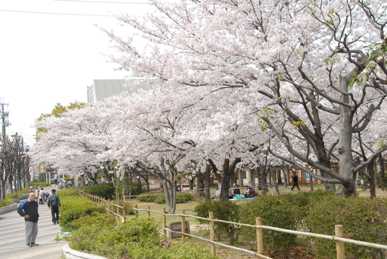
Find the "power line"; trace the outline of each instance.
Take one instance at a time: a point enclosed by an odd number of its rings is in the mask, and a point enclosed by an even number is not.
[[[117,1],[95,0],[56,0],[54,1],[63,2],[70,2],[68,3],[75,2],[81,3],[102,4],[112,4],[129,5],[149,5],[153,4],[149,1],[140,2],[138,1],[129,2],[125,1]]]
[[[104,14],[82,13],[74,13],[56,12],[40,11],[24,10],[4,9],[0,9],[0,12],[7,13],[11,13],[30,14],[48,15],[65,16],[71,16],[90,17],[106,17],[113,18],[116,16],[112,15]]]

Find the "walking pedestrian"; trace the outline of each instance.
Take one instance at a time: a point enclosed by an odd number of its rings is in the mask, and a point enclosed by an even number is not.
[[[52,220],[53,224],[58,224],[59,222],[59,208],[61,205],[59,197],[56,193],[56,189],[52,189],[51,194],[48,199],[48,203],[47,203],[51,210]]]
[[[33,246],[37,246],[36,239],[38,231],[38,218],[39,220],[38,206],[37,197],[36,197],[34,192],[30,192],[32,193],[29,193],[28,199],[24,207],[23,208],[24,212],[25,224],[25,228],[26,242],[27,246],[31,247]]]
[[[299,190],[297,191],[300,191],[299,182],[298,176],[296,172],[294,171],[293,170],[292,180],[292,184],[291,191],[292,189],[292,192],[295,187]]]

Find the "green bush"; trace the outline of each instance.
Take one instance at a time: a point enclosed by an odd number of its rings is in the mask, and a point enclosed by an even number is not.
[[[213,212],[214,218],[224,220],[230,221],[239,222],[240,218],[240,211],[239,206],[229,201],[206,201],[196,206],[194,210],[198,216],[208,218],[209,214],[209,210]],[[230,242],[233,243],[238,239],[238,229],[234,226],[230,224],[220,223],[215,223],[215,232],[220,240],[222,235],[226,235]]]
[[[138,195],[137,198],[139,201],[144,202],[156,202],[156,201],[159,197],[160,201],[162,198],[160,197],[164,197],[164,194],[162,193],[145,193]]]
[[[73,220],[70,224],[71,229],[75,230],[80,228],[84,226],[88,226],[95,225],[100,226],[105,225],[110,226],[114,225],[116,221],[114,217],[109,214],[105,213],[98,212],[94,212],[89,215],[80,217],[80,218]]]
[[[49,184],[45,181],[34,180],[28,185],[33,187],[36,188],[47,187],[51,185]]]
[[[115,194],[115,189],[113,185],[113,184],[108,183],[110,184],[102,184],[86,186],[84,189],[85,192],[107,199],[113,199],[113,198]]]
[[[160,242],[158,228],[154,221],[142,217],[138,218],[134,218],[125,223],[114,226],[108,225],[91,225],[82,227],[73,233],[70,242],[71,247],[77,250],[88,251],[101,255],[108,256],[111,258],[123,258],[127,257],[132,258],[132,253],[136,253],[137,249],[142,247],[144,250],[151,247],[158,246]]]
[[[137,199],[142,202],[152,202],[160,204],[165,204],[165,194],[163,193],[144,193],[137,196]],[[193,200],[193,195],[189,193],[177,193],[176,196],[176,202],[177,204],[182,203],[186,203]]]
[[[385,244],[387,239],[387,201],[380,199],[373,200],[366,198],[347,198],[335,196],[329,196],[311,204],[311,207],[305,221],[307,226],[311,232],[325,234],[334,235],[334,229],[336,224],[343,225],[345,236],[352,239]],[[380,251],[359,246],[346,245],[346,250],[347,258],[380,258]],[[313,252],[320,258],[335,258],[335,242],[320,240],[315,240],[313,248]]]
[[[241,217],[241,222],[249,224],[255,225],[256,221],[256,217],[261,217],[264,225],[266,225],[294,230],[297,229],[297,210],[294,205],[289,201],[287,196],[260,196],[256,200],[243,204],[240,209],[243,213],[243,217]],[[277,251],[280,253],[286,250],[296,242],[296,236],[288,234],[272,231],[264,231],[264,241],[266,248],[272,251]],[[243,237],[249,240],[255,240],[255,229],[249,228],[243,228],[242,233]]]
[[[3,207],[7,206],[13,203],[17,202],[21,199],[26,199],[28,196],[28,191],[25,189],[22,190],[17,192],[10,193],[5,196],[5,199],[1,200],[0,203],[0,208]]]
[[[73,232],[70,238],[70,246],[74,249],[88,252],[112,258],[151,259],[216,259],[209,255],[209,250],[200,246],[189,243],[179,243],[167,249],[160,246],[160,240],[159,230],[156,223],[150,219],[139,217],[141,218],[133,218],[127,222],[119,225],[105,224],[99,221],[99,224],[88,224],[81,226],[81,228]],[[98,220],[93,220],[93,222],[97,222]]]
[[[71,229],[72,227],[71,222],[84,216],[90,215],[96,212],[103,212],[104,210],[103,208],[99,207],[94,203],[87,199],[87,198],[76,195],[64,195],[60,192],[61,203],[62,205],[61,210],[60,225],[66,229]]]

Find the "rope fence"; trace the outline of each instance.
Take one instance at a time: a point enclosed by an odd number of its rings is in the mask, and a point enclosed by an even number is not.
[[[300,236],[310,237],[320,239],[330,240],[336,243],[336,259],[345,259],[345,244],[349,244],[376,249],[384,250],[387,256],[387,245],[380,244],[356,240],[345,238],[343,234],[344,230],[342,225],[335,225],[335,235],[329,235],[279,228],[271,226],[263,225],[261,217],[256,217],[256,224],[254,225],[244,223],[228,221],[214,218],[212,212],[209,212],[209,218],[184,213],[167,213],[166,208],[163,211],[153,210],[148,206],[148,208],[138,208],[137,203],[133,208],[136,218],[142,212],[147,213],[148,218],[152,216],[152,213],[162,215],[163,219],[163,225],[162,227],[163,233],[167,238],[171,237],[168,233],[180,234],[182,239],[188,237],[202,241],[210,244],[212,254],[216,256],[216,247],[221,247],[251,255],[264,259],[272,259],[269,257],[264,255],[264,247],[263,230],[268,230]],[[256,229],[256,251],[249,250],[215,241],[215,223],[219,223],[230,224],[235,226],[252,228]],[[98,204],[105,206],[106,210],[122,222],[126,220],[128,215],[124,205],[123,206],[97,196],[82,192],[80,193]],[[185,228],[187,218],[197,219],[198,220],[207,221],[209,226],[209,239],[188,233],[186,233]],[[167,225],[167,217],[176,217],[181,219],[181,231],[171,230]]]

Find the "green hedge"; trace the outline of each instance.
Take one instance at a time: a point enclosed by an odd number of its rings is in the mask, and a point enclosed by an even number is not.
[[[61,209],[60,225],[66,229],[73,229],[74,227],[72,224],[73,221],[82,217],[98,212],[103,212],[104,210],[103,208],[99,207],[94,203],[88,199],[84,197],[78,196],[75,190],[69,189],[71,190],[61,191],[59,194],[61,201],[62,206]]]
[[[165,204],[165,194],[163,193],[144,193],[137,196],[137,199],[142,202],[151,202],[161,204]],[[176,203],[186,203],[193,200],[193,195],[189,193],[177,193],[176,196]]]
[[[198,216],[208,218],[209,214],[209,210],[213,212],[214,218],[219,219],[236,222],[240,222],[240,210],[239,206],[229,201],[208,201],[199,204],[195,207],[195,211]],[[218,239],[221,239],[221,235],[225,235],[232,244],[238,239],[238,235],[239,231],[235,226],[229,224],[219,223],[215,223],[215,233],[217,233]]]
[[[34,187],[34,188],[38,188],[47,187],[51,185],[49,184],[45,181],[33,180],[35,181],[33,181],[28,185]]]
[[[376,199],[372,200],[367,198],[348,198],[333,196],[324,198],[312,203],[305,221],[306,225],[311,232],[334,235],[334,229],[336,224],[343,225],[345,237],[351,238],[357,240],[365,241],[384,244],[387,242],[387,199]],[[373,258],[383,258],[380,251],[359,246],[346,245],[346,250],[347,258],[360,258],[364,259]],[[331,241],[317,240],[313,243],[312,252],[319,256],[319,258],[335,258],[335,243]]]
[[[7,194],[4,199],[0,201],[0,208],[3,207],[7,206],[13,203],[17,202],[21,199],[26,199],[28,196],[28,191],[25,189],[20,191]]]
[[[108,199],[113,199],[113,198],[115,194],[115,189],[113,185],[114,184],[100,184],[96,185],[92,185],[84,187],[84,191],[91,194]]]
[[[196,245],[181,243],[173,244],[171,248],[164,248],[160,246],[160,236],[158,226],[153,220],[141,217],[139,218],[133,218],[127,222],[119,225],[109,224],[94,224],[84,225],[73,233],[70,239],[70,246],[74,249],[88,252],[112,258],[151,259],[215,259],[216,257],[210,256],[209,250]]]
[[[241,222],[249,224],[255,225],[256,221],[256,217],[260,217],[265,225],[267,225],[294,230],[297,229],[297,208],[293,203],[289,202],[288,197],[262,196],[251,202],[241,205],[241,211],[243,211],[243,217],[241,218]],[[264,240],[265,248],[274,251],[274,250],[279,252],[286,251],[288,248],[296,243],[296,236],[294,235],[271,231],[264,231]],[[246,240],[254,240],[256,234],[255,229],[249,228],[242,228],[242,234]]]

